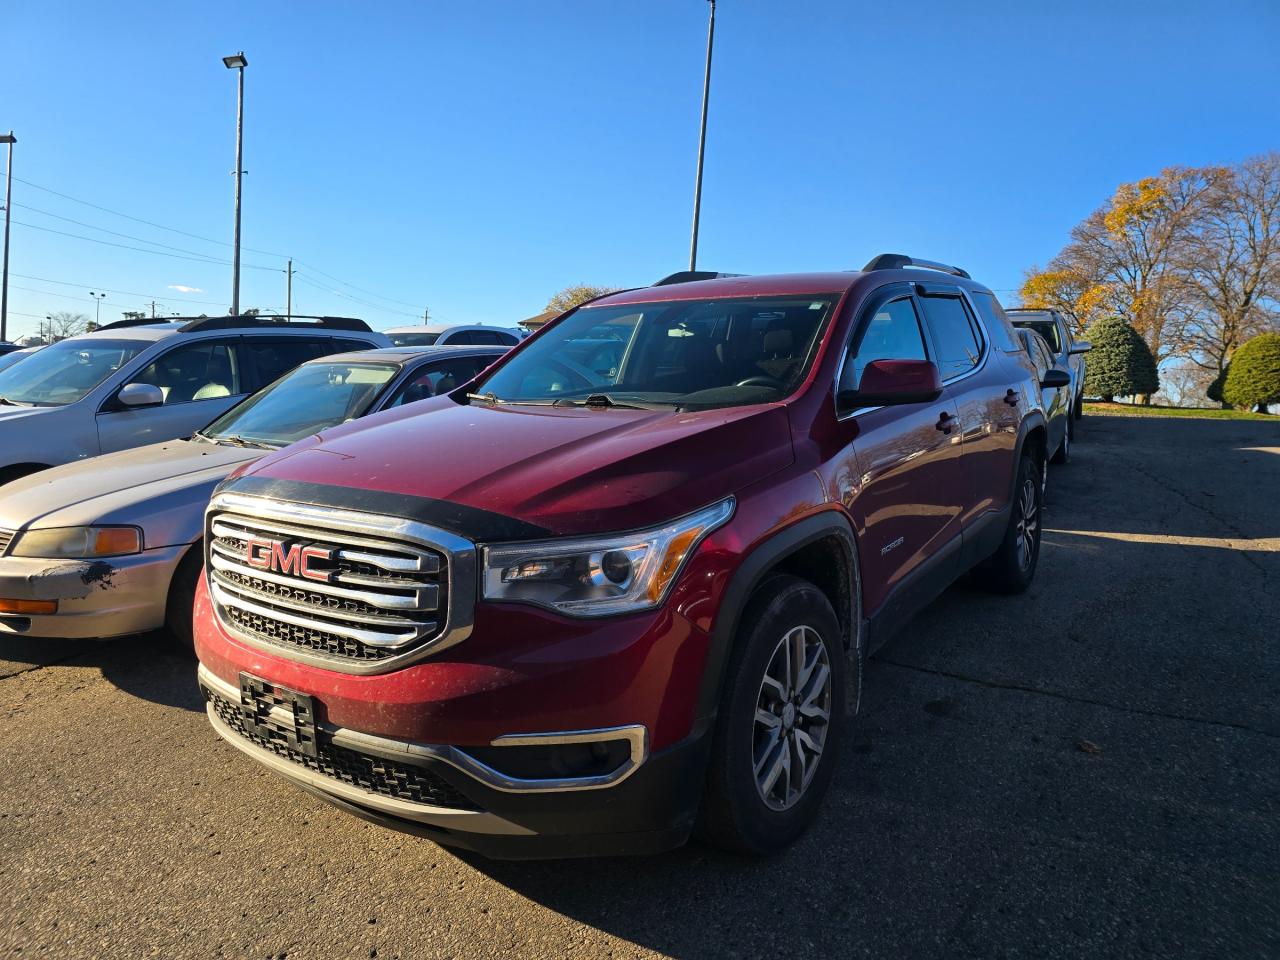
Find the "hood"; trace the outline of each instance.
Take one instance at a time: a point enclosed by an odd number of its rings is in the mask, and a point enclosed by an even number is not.
[[[786,408],[774,405],[691,412],[515,406],[461,405],[444,400],[421,412],[383,414],[333,431],[270,456],[245,470],[246,486],[261,489],[264,479],[335,485],[361,490],[445,501],[506,516],[562,535],[638,528],[677,517],[725,497],[794,461]],[[455,529],[462,536],[477,537],[474,531]]]
[[[35,415],[62,408],[49,406],[37,407],[0,405],[0,423],[17,420]]]
[[[0,487],[0,528],[73,526],[100,523],[117,523],[143,526],[147,548],[191,541],[170,531],[192,527],[184,520],[195,511],[194,529],[198,536],[203,508],[214,485],[239,465],[263,456],[264,450],[176,440],[92,458],[42,471]]]

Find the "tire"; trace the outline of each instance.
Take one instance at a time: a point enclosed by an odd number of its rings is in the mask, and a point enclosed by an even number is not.
[[[1062,465],[1070,463],[1071,458],[1070,445],[1071,447],[1073,429],[1071,425],[1071,415],[1069,412],[1067,428],[1064,432],[1062,442],[1050,461],[1053,465]]]
[[[38,472],[48,468],[42,465],[24,464],[0,469],[0,486]]]
[[[202,542],[196,542],[185,554],[176,571],[170,586],[166,607],[166,627],[175,645],[188,653],[194,653],[194,643],[192,622],[195,592],[203,566]]]
[[[979,585],[998,593],[1013,594],[1024,592],[1032,582],[1038,562],[1042,532],[1043,488],[1040,471],[1030,456],[1024,454],[1020,460],[1008,528],[1000,547],[974,571],[975,579]]]
[[[813,820],[834,774],[845,707],[849,658],[842,647],[840,623],[825,595],[809,582],[786,574],[771,577],[758,588],[745,610],[730,659],[716,723],[715,740],[697,826],[698,836],[724,849],[757,856],[777,853],[795,840]],[[809,668],[807,676],[788,672],[788,663],[802,649]],[[861,668],[860,649],[853,657],[855,670]],[[808,689],[808,710],[800,695]],[[797,773],[798,761],[803,760],[805,769]]]
[[[1075,398],[1072,411],[1072,419],[1075,421],[1080,421],[1083,417],[1083,395],[1081,394]]]

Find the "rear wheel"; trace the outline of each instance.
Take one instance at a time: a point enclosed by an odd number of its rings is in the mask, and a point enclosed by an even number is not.
[[[1010,517],[1004,540],[994,554],[975,569],[974,576],[980,585],[1000,593],[1012,594],[1024,592],[1033,580],[1040,550],[1043,489],[1040,469],[1030,456],[1024,454],[1020,461]]]
[[[193,628],[192,624],[195,593],[203,566],[203,552],[201,542],[197,542],[188,551],[178,566],[171,583],[166,608],[166,627],[176,645],[187,652],[194,652]]]
[[[846,697],[847,660],[836,615],[825,595],[809,581],[780,574],[767,580],[757,591],[744,614],[726,676],[705,792],[699,815],[698,834],[730,851],[759,855],[778,852],[798,837],[813,819],[833,775]]]
[[[1074,420],[1078,421],[1082,419],[1083,415],[1083,396],[1081,395],[1076,397],[1073,407],[1072,416]]]

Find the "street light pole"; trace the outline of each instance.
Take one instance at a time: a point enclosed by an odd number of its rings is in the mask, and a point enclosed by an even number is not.
[[[10,221],[12,169],[12,161],[13,145],[17,142],[12,130],[6,135],[0,135],[0,143],[8,144],[7,157],[5,206],[4,245],[2,279],[0,283],[0,342],[7,341],[7,298],[9,267]]]
[[[227,69],[238,69],[237,123],[236,128],[235,212],[233,244],[233,286],[230,313],[235,317],[239,312],[241,215],[241,199],[243,127],[244,71],[247,65],[246,58],[242,52],[235,55],[222,58]]]
[[[100,306],[102,299],[105,299],[106,293],[96,293],[90,290],[90,295],[95,301],[95,329],[99,326],[100,316]]]
[[[701,117],[701,126],[698,150],[693,219],[689,267],[690,271],[696,270],[697,253],[704,158],[713,44],[716,0],[710,0],[710,12]]]

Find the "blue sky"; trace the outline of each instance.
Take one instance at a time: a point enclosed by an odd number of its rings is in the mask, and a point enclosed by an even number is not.
[[[296,257],[295,311],[363,316],[377,328],[413,321],[425,305],[441,320],[510,323],[537,312],[554,291],[572,282],[638,286],[686,265],[707,11],[705,0],[445,3],[105,3],[8,0],[0,41],[0,128],[16,130],[15,176],[54,191],[220,243],[161,230],[15,182],[10,285],[10,335],[27,333],[52,309],[93,310],[87,291],[107,289],[103,320],[157,298],[165,312],[217,313],[229,304],[230,266],[122,249],[50,232],[56,230],[173,254],[131,236],[210,258],[230,257],[235,83],[219,58],[243,48],[247,55],[242,306],[285,309],[284,256]],[[718,11],[699,266],[740,272],[857,268],[878,251],[901,251],[960,264],[999,291],[1017,287],[1026,266],[1051,258],[1074,225],[1121,183],[1172,165],[1233,161],[1280,146],[1280,5],[1275,0],[1203,2],[911,3],[721,0]]]

